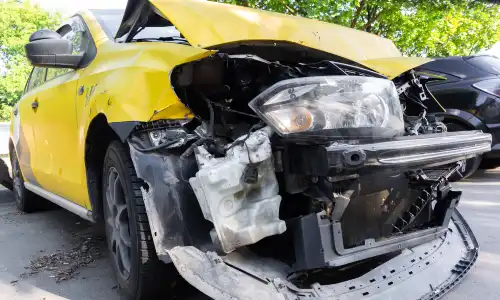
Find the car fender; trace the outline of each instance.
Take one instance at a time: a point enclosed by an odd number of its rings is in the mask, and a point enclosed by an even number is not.
[[[470,129],[481,130],[484,132],[488,132],[488,129],[482,121],[470,112],[465,111],[457,109],[446,109],[446,112],[442,112],[436,113],[434,115],[442,117],[445,119],[454,121],[459,122],[470,128]]]
[[[120,44],[109,41],[100,47],[95,60],[85,70],[80,79],[77,103],[80,122],[85,124],[85,137],[89,125],[96,116],[103,114],[117,135],[123,140],[129,135],[137,122],[145,122],[162,119],[184,119],[192,117],[190,110],[178,99],[170,83],[170,72],[178,65],[212,55],[215,51],[208,50],[177,44],[155,43]]]

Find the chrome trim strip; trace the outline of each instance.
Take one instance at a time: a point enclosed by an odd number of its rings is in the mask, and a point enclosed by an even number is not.
[[[89,221],[94,222],[92,212],[81,206],[71,201],[54,194],[42,188],[26,182],[24,184],[26,189],[44,198],[65,209]]]

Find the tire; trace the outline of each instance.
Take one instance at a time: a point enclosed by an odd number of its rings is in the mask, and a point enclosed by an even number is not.
[[[479,155],[464,161],[464,166],[460,170],[461,176],[457,173],[456,173],[450,177],[450,181],[456,182],[462,179],[468,178],[476,172],[480,165],[483,157]],[[448,122],[447,123],[445,119],[445,124],[447,127],[448,131],[452,132],[459,131],[466,131],[470,130],[470,129],[462,125],[456,123]]]
[[[142,195],[141,188],[142,181],[137,176],[129,154],[128,149],[125,145],[117,141],[112,141],[105,154],[102,178],[104,217],[108,247],[113,261],[114,268],[120,288],[127,298],[132,300],[153,299],[168,299],[172,294],[173,289],[179,276],[173,264],[165,264],[159,260],[156,254]]]
[[[44,205],[47,201],[35,194],[25,188],[24,179],[21,171],[19,162],[16,153],[10,153],[12,169],[13,191],[16,204],[17,207],[21,212],[28,213],[34,212],[42,209]]]

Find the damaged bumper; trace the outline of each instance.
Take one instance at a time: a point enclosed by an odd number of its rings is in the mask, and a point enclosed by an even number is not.
[[[173,262],[181,274],[188,282],[207,295],[215,299],[256,299],[260,300],[273,299],[408,299],[437,299],[441,297],[461,280],[478,258],[478,244],[469,227],[459,212],[454,210],[452,220],[442,236],[415,247],[404,249],[402,253],[358,278],[330,285],[312,284],[308,289],[301,289],[288,280],[286,267],[276,262],[252,256],[242,250],[220,257],[212,252],[205,253],[194,247],[176,247],[168,251]]]

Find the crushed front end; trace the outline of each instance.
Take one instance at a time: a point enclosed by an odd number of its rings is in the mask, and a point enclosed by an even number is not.
[[[426,101],[435,101],[417,75],[411,70],[392,80],[358,65],[310,57],[302,58],[282,48],[280,62],[272,60],[272,50],[264,58],[253,54],[267,52],[237,53],[242,49],[236,49],[177,67],[172,74],[172,86],[183,103],[192,110],[196,118],[188,120],[166,120],[140,124],[129,138],[132,159],[138,175],[145,182],[142,191],[157,253],[166,262],[173,262],[182,276],[191,284],[214,299],[436,299],[460,280],[476,259],[478,246],[470,229],[457,210],[461,192],[453,190],[448,179],[460,170],[462,161],[490,150],[492,136],[477,131],[449,133],[439,119],[427,114]]]

